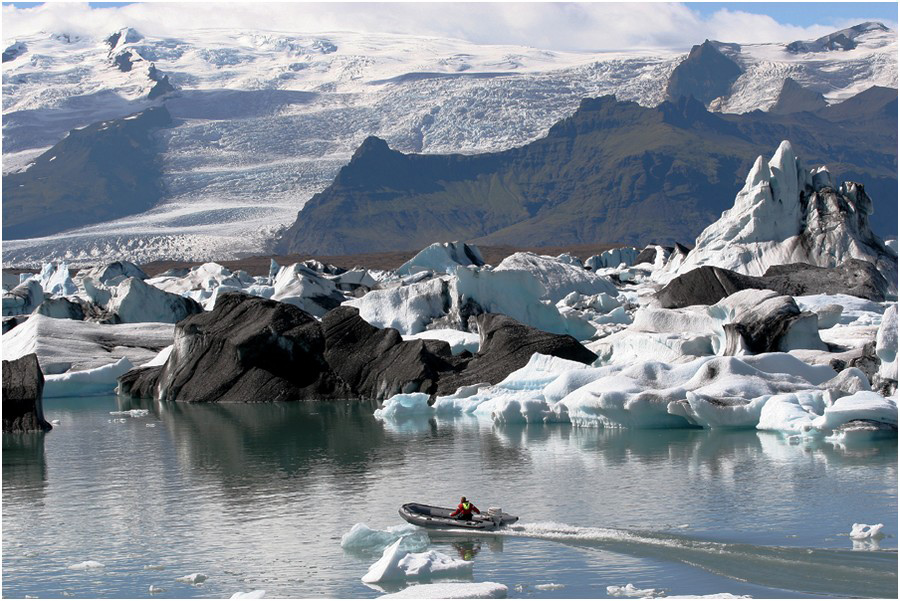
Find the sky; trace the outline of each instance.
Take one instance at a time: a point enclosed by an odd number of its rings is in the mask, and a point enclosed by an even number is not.
[[[4,3],[2,11],[3,41],[9,44],[18,36],[48,31],[101,37],[128,25],[149,36],[176,36],[196,28],[252,29],[310,33],[336,31],[380,32],[457,38],[481,44],[517,44],[553,50],[576,50],[581,51],[650,48],[686,49],[706,39],[740,43],[781,42],[814,38],[866,20],[878,20],[896,30],[898,6],[895,2],[765,2],[617,3],[534,3],[337,3],[164,2],[110,3],[49,2],[45,3]]]

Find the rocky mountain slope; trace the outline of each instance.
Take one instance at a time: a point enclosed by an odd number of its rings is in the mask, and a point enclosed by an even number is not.
[[[152,107],[131,117],[106,121],[76,130],[35,159],[31,166],[24,171],[3,176],[3,236],[4,240],[38,237],[149,210],[161,200],[164,194],[160,181],[162,174],[156,151],[155,132],[172,124],[171,117],[165,107]]]
[[[607,97],[584,101],[574,115],[555,124],[544,138],[508,151],[478,155],[407,155],[391,149],[382,139],[370,138],[363,143],[329,188],[310,199],[280,243],[279,251],[330,254],[415,248],[435,240],[464,239],[491,245],[515,244],[524,239],[535,245],[578,244],[600,241],[629,244],[691,240],[729,204],[756,156],[791,136],[804,156],[828,165],[842,179],[866,182],[884,220],[878,233],[896,232],[896,164],[897,91],[875,88],[841,104],[816,111],[784,115],[756,112],[740,115],[713,114],[691,97],[649,108]]]
[[[34,264],[48,258],[67,258],[76,265],[125,256],[136,260],[225,258],[263,252],[274,234],[290,223],[307,199],[327,186],[367,135],[377,135],[399,151],[429,153],[502,151],[541,138],[556,121],[572,114],[583,98],[610,94],[651,108],[664,100],[671,72],[686,58],[683,50],[582,53],[551,52],[526,47],[477,45],[457,40],[348,33],[299,34],[264,31],[201,30],[180,38],[151,37],[129,28],[94,40],[65,32],[42,32],[3,41],[3,173],[20,172],[72,130],[139,113],[149,107],[164,104],[176,123],[159,134],[157,157],[161,166],[163,196],[152,210],[59,234],[4,244],[3,264]],[[710,41],[717,51],[742,69],[727,93],[711,101],[716,111],[739,112],[770,108],[787,76],[833,104],[873,85],[897,87],[896,33],[867,23],[851,36],[853,44],[832,48],[805,42],[790,52],[787,44],[736,45]]]

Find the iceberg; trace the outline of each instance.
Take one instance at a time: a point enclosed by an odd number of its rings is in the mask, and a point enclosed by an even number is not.
[[[384,530],[373,529],[362,523],[357,523],[341,537],[341,547],[346,551],[367,552],[375,551],[379,552],[401,540],[400,549],[406,551],[424,551],[430,541],[426,532],[411,524],[405,524],[389,527]]]
[[[795,263],[805,263],[821,267],[835,267],[852,258],[872,262],[888,281],[892,294],[897,293],[897,255],[869,228],[869,217],[873,212],[873,204],[860,184],[849,182],[836,186],[826,168],[808,170],[802,167],[790,142],[784,140],[768,163],[762,156],[758,157],[732,207],[698,236],[694,247],[681,262],[671,261],[653,275],[662,283],[703,265],[718,266],[744,275],[763,276],[771,266]]]
[[[883,529],[884,525],[880,523],[872,525],[861,523],[854,523],[851,530],[850,538],[854,540],[877,540],[885,537],[884,533],[880,531]]]
[[[412,416],[431,415],[433,412],[428,403],[430,396],[424,393],[408,393],[395,395],[386,400],[381,408],[375,410],[374,417],[381,420],[386,419],[395,419]]]
[[[394,328],[404,335],[415,335],[424,331],[427,325],[437,318],[444,316],[450,310],[450,299],[447,281],[437,278],[409,285],[372,290],[360,298],[344,301],[345,305],[356,307],[361,317],[370,324],[380,328]]]
[[[361,578],[363,582],[371,584],[389,581],[401,581],[411,579],[428,579],[438,577],[458,577],[471,575],[473,562],[455,559],[436,551],[431,551],[420,553],[407,553],[400,548],[402,540],[398,540],[384,550],[382,557],[370,567],[369,571]]]
[[[71,371],[60,374],[49,374],[45,376],[43,398],[81,397],[111,394],[115,392],[118,378],[134,367],[128,357],[123,357],[114,363],[96,368],[79,371]]]
[[[516,271],[528,273],[543,286],[544,292],[541,298],[555,304],[573,292],[588,296],[603,293],[613,297],[618,295],[618,289],[606,278],[582,267],[553,258],[526,252],[517,252],[507,257],[495,268],[493,272]]]
[[[3,353],[5,359],[14,359],[32,353],[37,354],[43,374],[59,374],[69,371],[80,371],[107,366],[125,357],[134,365],[140,365],[154,358],[160,350],[174,342],[174,327],[169,323],[106,324],[50,318],[42,315],[32,315],[27,321],[3,335]]]
[[[458,242],[450,242],[446,243],[434,243],[419,252],[411,259],[395,270],[396,275],[404,276],[419,272],[426,271],[449,274],[453,273],[458,266],[465,265],[483,266],[485,262],[479,250],[476,246]]]

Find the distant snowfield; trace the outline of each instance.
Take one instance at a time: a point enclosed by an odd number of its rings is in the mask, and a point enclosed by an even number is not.
[[[652,107],[663,100],[668,76],[685,54],[679,50],[588,53],[546,51],[527,47],[476,45],[458,40],[342,32],[303,34],[202,30],[182,39],[145,38],[126,30],[112,50],[105,40],[64,38],[43,33],[2,43],[25,42],[27,53],[3,65],[3,173],[17,171],[72,129],[97,121],[131,114],[158,103],[145,100],[153,84],[147,75],[151,61],[179,91],[165,101],[178,126],[160,133],[167,199],[147,213],[39,239],[3,241],[3,265],[22,265],[64,259],[77,266],[122,258],[142,262],[158,259],[220,260],[265,252],[273,235],[293,221],[299,208],[314,194],[327,186],[365,137],[376,134],[400,151],[433,153],[497,151],[526,143],[544,135],[552,124],[574,112],[582,98],[611,94]],[[897,87],[896,32],[868,32],[852,51],[794,55],[775,44],[742,46],[734,56],[747,70],[721,108],[734,113],[770,107],[787,75],[836,102],[873,85]],[[112,65],[113,56],[130,51],[133,69],[125,74]]]

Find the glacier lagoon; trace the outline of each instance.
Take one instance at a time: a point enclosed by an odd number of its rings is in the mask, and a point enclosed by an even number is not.
[[[510,532],[478,535],[429,534],[418,548],[474,561],[468,581],[505,583],[509,597],[609,597],[609,586],[660,590],[670,596],[726,593],[758,597],[895,597],[897,589],[897,440],[882,440],[843,446],[821,441],[794,444],[781,434],[748,430],[609,430],[562,425],[492,425],[471,417],[425,418],[380,423],[365,404],[330,403],[190,404],[128,401],[109,397],[45,399],[45,416],[60,423],[47,435],[3,435],[3,595],[7,597],[228,597],[239,591],[266,590],[266,597],[375,597],[415,583],[383,583],[376,588],[360,581],[384,548],[342,549],[340,538],[359,522],[379,531],[404,524],[396,512],[401,503],[415,500],[449,507],[464,493],[484,509],[495,504],[521,517]],[[854,523],[884,524],[881,541],[852,541],[849,535]],[[208,576],[200,585],[175,580],[197,572]],[[148,409],[115,416],[109,412]]]

